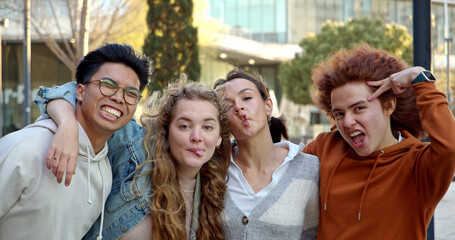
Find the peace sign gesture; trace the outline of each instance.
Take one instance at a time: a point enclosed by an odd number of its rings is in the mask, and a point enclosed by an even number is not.
[[[368,97],[369,102],[370,101],[376,98],[391,88],[396,95],[403,93],[412,85],[412,81],[419,75],[421,71],[426,70],[422,67],[416,66],[418,67],[411,67],[391,75],[387,78],[377,81],[369,81],[366,83],[370,86],[374,86],[379,87],[375,92]]]

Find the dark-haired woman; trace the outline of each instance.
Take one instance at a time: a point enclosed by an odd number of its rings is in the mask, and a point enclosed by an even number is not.
[[[227,74],[226,79],[220,79],[215,84],[216,89],[229,107],[227,115],[230,130],[235,139],[235,143],[232,149],[231,163],[228,172],[229,178],[227,192],[225,199],[224,222],[224,233],[226,239],[316,239],[319,210],[319,160],[314,156],[302,153],[303,146],[296,145],[287,141],[279,142],[282,136],[287,139],[287,132],[283,120],[271,116],[273,104],[266,86],[261,77],[253,75],[239,69],[235,69]]]

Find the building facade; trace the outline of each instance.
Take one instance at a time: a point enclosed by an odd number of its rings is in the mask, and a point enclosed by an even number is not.
[[[304,106],[296,105],[286,99],[277,80],[280,62],[292,60],[296,54],[301,54],[302,50],[298,44],[308,33],[318,33],[326,21],[346,21],[353,18],[368,16],[404,25],[412,35],[412,0],[234,0],[194,0],[195,10],[200,5],[206,6],[203,11],[195,11],[195,18],[205,15],[198,25],[198,32],[206,37],[199,37],[201,71],[201,81],[211,86],[216,79],[225,77],[226,73],[236,66],[259,73],[263,76],[276,99],[275,115],[286,115],[291,136],[302,139],[310,139],[321,131],[327,130],[328,120],[313,106]],[[22,1],[15,0],[0,0],[0,18],[10,18],[10,27],[1,29],[2,60],[2,97],[0,101],[0,113],[3,135],[14,129],[23,128],[23,96],[24,81],[22,62],[23,17],[21,11],[12,11],[6,7]],[[32,96],[40,85],[52,86],[61,84],[73,79],[70,71],[45,45],[36,32],[32,30],[31,66]],[[432,43],[433,71],[444,83],[446,64],[446,37],[444,33],[444,0],[433,0],[431,5],[432,23]],[[53,0],[60,27],[69,25],[65,0]],[[33,15],[51,16],[46,0],[31,1]],[[448,0],[449,23],[455,19],[455,0]],[[54,35],[70,36],[68,27],[61,33],[51,24],[50,28]],[[455,79],[455,59],[452,55],[450,63],[450,79]],[[36,106],[32,105],[32,122],[39,116]],[[455,24],[448,24],[450,33],[455,33]],[[455,48],[455,42],[451,41],[451,49]]]
[[[328,130],[330,125],[326,117],[314,106],[306,106],[296,105],[286,99],[281,90],[278,79],[279,64],[283,61],[291,60],[294,55],[302,52],[298,44],[308,33],[317,34],[327,21],[345,22],[351,19],[366,16],[382,19],[386,23],[395,23],[405,26],[409,34],[413,34],[413,0],[262,0],[208,0],[210,5],[209,16],[228,26],[219,34],[218,40],[211,47],[216,51],[218,57],[211,60],[233,63],[246,69],[260,73],[274,92],[279,107],[278,115],[283,114],[287,117],[290,135],[305,141],[310,140],[320,132]],[[445,48],[446,43],[444,32],[444,1],[433,0],[431,4],[432,50],[433,64],[432,69],[442,80],[439,84],[443,85],[446,75]],[[449,19],[455,19],[455,0],[448,0],[448,11]],[[454,61],[450,62],[452,80],[455,76],[454,72],[455,66]],[[449,33],[455,33],[455,24],[449,24]],[[224,42],[220,39],[229,39],[230,44],[218,44]],[[452,50],[455,44],[452,40],[450,46]]]
[[[22,9],[23,1],[11,0],[0,0],[0,18],[8,18],[9,22],[9,27],[1,29],[1,35],[2,79],[0,101],[1,134],[4,135],[24,127],[24,111],[30,111],[31,119],[32,122],[39,117],[39,112],[36,106],[31,102],[24,106],[25,97],[24,92],[24,68],[23,53],[24,49],[23,45],[24,33],[24,15]],[[32,16],[30,29],[31,47],[31,59],[30,63],[31,71],[31,96],[30,100],[32,101],[40,85],[51,86],[60,85],[72,80],[71,72],[54,54],[44,43],[37,32],[33,30],[33,25],[49,26],[47,32],[53,35],[67,38],[70,34],[69,19],[67,15],[67,9],[63,8],[65,5],[65,1],[59,0],[54,0],[55,15],[62,27],[58,28],[51,23],[52,15],[47,1],[41,0],[31,1],[31,12]],[[31,109],[26,109],[27,106],[31,106]],[[55,41],[59,42],[57,36]],[[66,29],[62,26],[68,26]]]

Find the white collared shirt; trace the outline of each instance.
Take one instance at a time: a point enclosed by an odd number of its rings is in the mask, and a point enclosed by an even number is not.
[[[288,166],[290,161],[292,161],[299,152],[303,149],[304,145],[301,142],[299,146],[288,141],[284,141],[282,142],[276,143],[273,145],[283,147],[289,149],[288,154],[281,165],[275,170],[272,176],[272,180],[269,185],[260,190],[259,192],[255,193],[243,175],[242,171],[239,166],[235,163],[231,153],[231,163],[228,170],[229,180],[227,184],[227,190],[230,194],[233,200],[241,211],[248,217],[252,211],[270,192],[278,183],[281,178],[285,172]]]

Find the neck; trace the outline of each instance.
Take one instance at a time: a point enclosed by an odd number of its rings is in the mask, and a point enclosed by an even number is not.
[[[258,134],[253,137],[248,138],[244,139],[236,139],[237,147],[233,149],[232,155],[236,163],[240,165],[252,168],[267,168],[271,165],[275,165],[277,160],[275,157],[277,151],[277,147],[273,143],[269,130],[267,128],[267,133],[260,135]]]
[[[93,137],[88,134],[87,134],[94,150],[96,154],[101,151],[112,134],[108,137],[103,139]]]
[[[398,139],[394,137],[391,130],[389,130],[384,137],[383,143],[378,150],[386,148],[395,144],[398,142]]]
[[[189,169],[183,170],[179,169],[179,173],[181,178],[183,177],[183,178],[188,180],[192,180],[196,179],[197,173],[199,172],[200,168],[196,169]]]
[[[76,119],[82,127],[87,135],[95,153],[96,154],[103,149],[103,148],[108,140],[113,134],[113,132],[107,132],[95,127],[91,124],[89,124],[85,118],[83,116],[80,110],[76,110]]]

